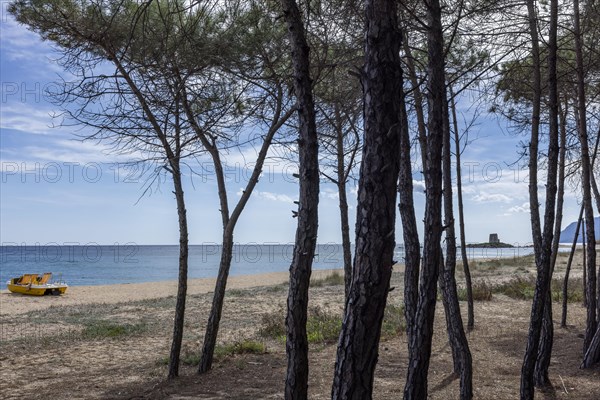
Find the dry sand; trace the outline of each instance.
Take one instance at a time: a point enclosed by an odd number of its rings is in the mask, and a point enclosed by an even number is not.
[[[230,277],[218,340],[219,345],[226,346],[245,340],[255,340],[264,344],[266,351],[261,354],[235,354],[218,358],[209,373],[198,377],[195,366],[182,362],[179,380],[166,381],[166,359],[170,351],[176,282],[82,287],[71,287],[65,296],[28,297],[1,292],[0,300],[0,398],[13,399],[29,398],[100,399],[178,399],[282,399],[286,368],[285,344],[278,338],[265,337],[259,333],[268,321],[283,323],[285,315],[287,272]],[[518,398],[521,367],[531,312],[531,302],[494,294],[492,301],[475,302],[476,327],[468,336],[473,359],[474,398],[506,400]],[[600,400],[600,369],[579,370],[586,311],[577,301],[569,305],[568,328],[561,328],[555,323],[555,344],[549,373],[554,388],[548,392],[536,391],[535,400],[558,399]],[[452,356],[446,332],[443,308],[439,301],[436,311],[431,363],[429,370],[429,398],[443,400],[459,398],[459,382],[452,373]],[[401,331],[381,342],[373,398],[380,400],[401,398],[407,364],[406,337]],[[197,279],[190,282],[182,351],[182,360],[191,360],[198,355],[211,302],[214,279]],[[316,400],[329,399],[336,348],[336,343],[315,343],[310,346],[309,399]],[[479,262],[472,264],[474,280],[496,283],[519,276],[526,278],[535,270],[530,260],[520,259],[489,263]],[[343,308],[343,284],[310,286],[310,305],[337,317]],[[145,328],[117,337],[83,335],[87,328],[100,326],[107,321],[118,327],[128,326]],[[402,303],[403,269],[397,266],[391,284],[397,288],[388,297],[388,303],[400,308]],[[556,270],[557,277],[564,272],[566,256],[560,255]],[[581,253],[578,253],[572,276],[581,275]],[[328,271],[315,271],[312,276],[317,279],[332,273]],[[462,315],[465,319],[466,304],[461,302]],[[35,362],[22,354],[34,354]],[[555,303],[558,318],[560,305]],[[463,284],[459,268],[458,281]]]
[[[177,295],[177,281],[163,281],[159,282],[88,286],[75,286],[69,287],[66,293],[60,296],[27,296],[11,293],[7,290],[0,290],[0,316],[21,314],[36,310],[41,310],[53,306],[64,306],[96,303],[113,304],[132,301],[162,298]],[[288,281],[289,272],[275,272],[255,275],[229,276],[227,289],[245,289],[255,287],[277,285]],[[212,278],[203,278],[188,280],[188,295],[202,294],[212,292],[215,286],[216,279]],[[315,270],[312,274],[315,279],[329,275],[334,270]]]

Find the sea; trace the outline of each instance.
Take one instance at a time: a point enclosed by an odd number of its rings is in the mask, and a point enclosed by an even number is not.
[[[37,273],[52,272],[54,278],[64,280],[70,285],[99,285],[177,280],[179,248],[177,245],[140,245],[133,243],[107,245],[85,244],[19,245],[15,244],[0,246],[0,287],[5,288],[5,284],[10,278],[17,277],[25,273]],[[266,244],[251,243],[234,245],[230,275],[250,275],[263,273],[288,271],[292,260],[293,244]],[[190,245],[189,254],[189,278],[216,278],[219,266],[221,246],[217,244]],[[313,268],[314,270],[343,268],[342,244],[329,243],[317,245]],[[513,248],[467,248],[468,259],[517,257],[532,254],[532,247],[515,247]],[[395,261],[402,262],[404,258],[404,245],[398,244],[395,251]]]

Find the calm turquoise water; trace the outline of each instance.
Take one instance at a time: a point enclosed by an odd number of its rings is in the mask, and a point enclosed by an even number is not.
[[[26,246],[22,245],[0,246],[0,280],[3,289],[8,279],[27,273],[35,273],[52,272],[55,277],[62,274],[62,278],[71,285],[95,285],[176,280],[178,267],[178,246],[146,246],[131,243],[109,246],[101,246],[96,244],[76,245]],[[293,244],[237,244],[234,249],[230,275],[246,275],[282,271],[288,271],[292,258]],[[220,258],[220,246],[216,244],[190,245],[189,266],[189,278],[216,277]],[[342,267],[342,246],[338,244],[323,244],[318,246],[313,269],[333,269]],[[468,258],[502,258],[531,254],[532,248],[516,248],[512,249],[468,249]],[[403,246],[398,245],[395,260],[403,261]]]

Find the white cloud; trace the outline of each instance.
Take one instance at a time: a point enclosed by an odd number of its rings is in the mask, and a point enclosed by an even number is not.
[[[320,197],[323,198],[335,200],[338,200],[339,198],[339,191],[326,188],[325,189],[320,191]]]
[[[30,31],[24,26],[15,21],[13,17],[9,15],[3,2],[2,17],[2,23],[0,29],[2,41],[2,46],[5,53],[10,61],[18,61],[22,60],[28,62],[33,60],[40,61],[48,61],[48,57],[51,53],[51,47],[43,42],[37,34]]]
[[[526,202],[521,205],[510,207],[505,215],[510,215],[514,213],[529,213],[530,211],[530,206],[529,202]]]
[[[413,180],[413,191],[420,193],[424,193],[426,189],[425,182],[422,180]]]
[[[23,102],[18,104],[8,105],[4,104],[0,113],[0,128],[5,129],[17,130],[28,133],[43,134],[48,134],[53,130],[52,125],[53,120],[52,116],[53,112],[51,109],[43,108],[38,102],[34,107]]]
[[[253,196],[258,198],[267,200],[274,201],[289,203],[294,203],[292,202],[296,201],[289,196],[285,194],[271,192],[265,191],[254,191]],[[238,195],[241,195],[241,191],[242,190],[238,191]]]
[[[506,195],[498,193],[492,193],[480,192],[480,193],[474,196],[473,196],[472,200],[478,202],[497,202],[510,203],[513,199],[510,197]]]

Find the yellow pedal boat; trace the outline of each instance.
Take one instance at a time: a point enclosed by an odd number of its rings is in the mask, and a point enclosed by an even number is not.
[[[25,274],[20,277],[11,279],[7,283],[7,287],[10,292],[36,296],[51,295],[57,295],[64,294],[69,286],[63,282],[54,282],[50,283],[51,273],[44,273],[41,277],[36,274]]]

